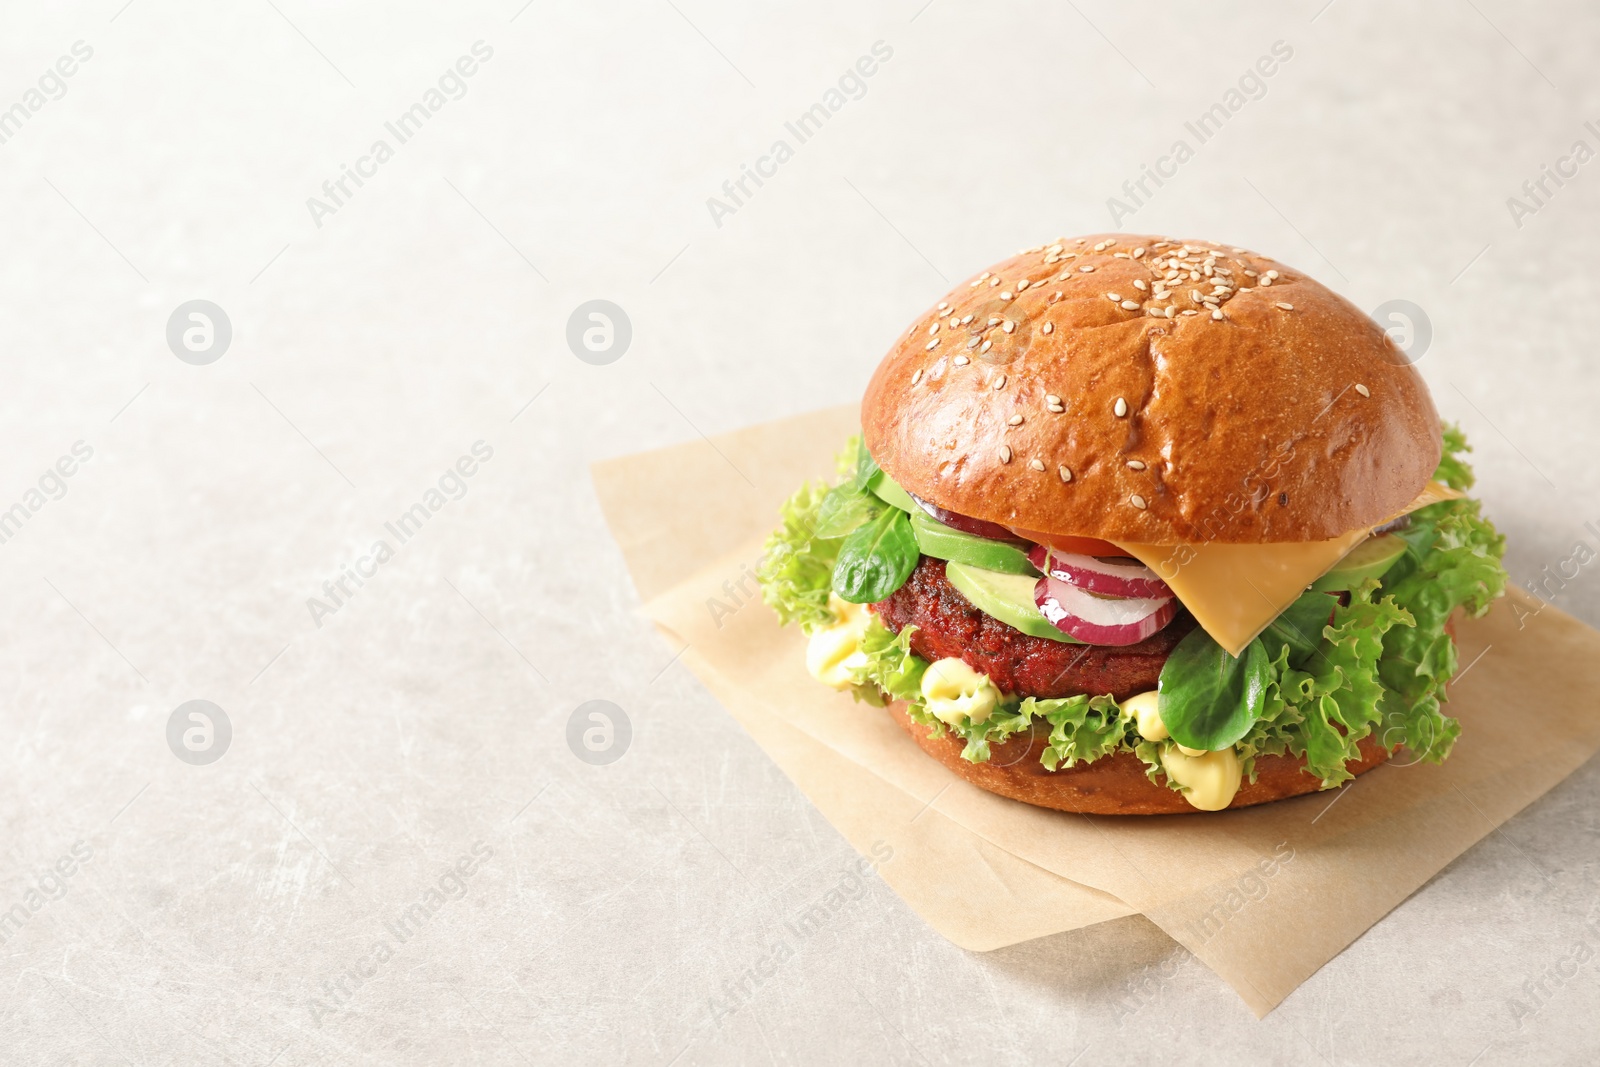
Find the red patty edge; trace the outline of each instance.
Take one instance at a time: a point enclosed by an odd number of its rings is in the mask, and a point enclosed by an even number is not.
[[[930,662],[954,657],[986,675],[1001,691],[1021,697],[1047,698],[1109,694],[1119,701],[1156,688],[1161,669],[1176,644],[1197,625],[1190,614],[1182,609],[1170,624],[1142,642],[1126,646],[1101,646],[1068,644],[1028,635],[978,609],[947,581],[944,561],[924,555],[905,583],[889,597],[869,607],[897,635],[908,624],[916,627],[908,643],[914,653]]]

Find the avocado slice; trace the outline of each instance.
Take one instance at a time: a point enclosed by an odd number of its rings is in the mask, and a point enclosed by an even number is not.
[[[881,500],[912,515],[925,514],[902,488],[880,469],[872,478],[869,484],[869,490]]]
[[[1380,577],[1404,555],[1408,544],[1400,537],[1390,534],[1385,534],[1362,541],[1310,587],[1312,591],[1329,592],[1349,590],[1368,578]]]
[[[958,562],[982,569],[1005,573],[1037,576],[1038,572],[1027,560],[1026,551],[1018,544],[1011,544],[973,535],[947,526],[933,518],[922,508],[895,482],[880,470],[873,477],[869,485],[870,491],[882,501],[909,513],[919,548],[924,555]]]
[[[1038,579],[1030,576],[997,572],[969,566],[959,562],[951,561],[946,564],[946,575],[950,583],[978,609],[1028,635],[1073,644],[1082,644],[1053,626],[1040,612],[1034,599],[1034,589]]]
[[[1009,543],[978,537],[946,526],[919,510],[911,514],[912,528],[921,552],[925,555],[956,562],[987,571],[1038,577],[1038,572],[1029,561],[1023,547],[1017,543]]]

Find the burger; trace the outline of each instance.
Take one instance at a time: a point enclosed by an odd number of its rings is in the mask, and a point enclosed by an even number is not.
[[[809,674],[894,716],[926,753],[975,786],[1036,806],[1097,814],[1170,814],[1244,807],[1338,786],[1407,748],[1410,761],[1443,761],[1461,730],[1445,710],[1446,685],[1458,668],[1452,617],[1483,614],[1504,590],[1503,540],[1470,497],[1463,434],[1441,423],[1424,383],[1394,339],[1350,302],[1294,268],[1236,246],[1150,236],[1101,233],[1030,248],[960,283],[914,321],[877,367],[861,404],[861,432],[841,453],[836,484],[806,484],[787,501],[758,571],[767,605],[806,633]]]

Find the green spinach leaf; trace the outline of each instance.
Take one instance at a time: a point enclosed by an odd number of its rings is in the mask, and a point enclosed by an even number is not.
[[[1300,668],[1309,660],[1323,639],[1324,631],[1338,602],[1335,598],[1321,592],[1307,592],[1300,597],[1272,622],[1256,640],[1262,642],[1270,658],[1275,658],[1280,646],[1287,645],[1289,649],[1289,666]]]
[[[823,498],[817,512],[817,525],[814,536],[826,539],[844,537],[874,517],[880,505],[873,495],[856,488],[853,483],[845,482],[831,488]]]
[[[857,461],[853,481],[855,488],[863,492],[868,490],[871,482],[881,469],[866,447],[863,440],[858,439],[857,448]]]
[[[871,521],[853,531],[841,545],[832,576],[832,588],[845,602],[870,603],[885,599],[903,585],[921,556],[907,513],[896,508],[886,508]]]
[[[1228,747],[1246,735],[1265,710],[1268,684],[1274,679],[1271,660],[1261,639],[1254,639],[1237,659],[1229,654],[1198,626],[1177,645],[1164,665],[1159,680],[1159,715],[1174,741],[1194,749],[1214,750]]]

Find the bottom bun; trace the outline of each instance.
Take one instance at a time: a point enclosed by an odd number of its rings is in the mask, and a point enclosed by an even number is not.
[[[991,747],[991,760],[976,764],[962,758],[964,743],[950,733],[931,738],[928,726],[915,724],[909,717],[903,700],[890,704],[890,711],[923,750],[961,778],[983,789],[1036,806],[1077,813],[1118,815],[1199,814],[1178,791],[1149,781],[1143,761],[1127,750],[1067,769],[1048,771],[1039,760],[1048,745],[1049,729],[1035,719],[1030,731]],[[1255,759],[1256,782],[1244,781],[1228,809],[1246,807],[1319,791],[1321,780],[1304,771],[1304,757],[1268,755]],[[1389,759],[1389,752],[1370,737],[1358,741],[1360,760],[1346,766],[1351,775],[1360,775]]]

